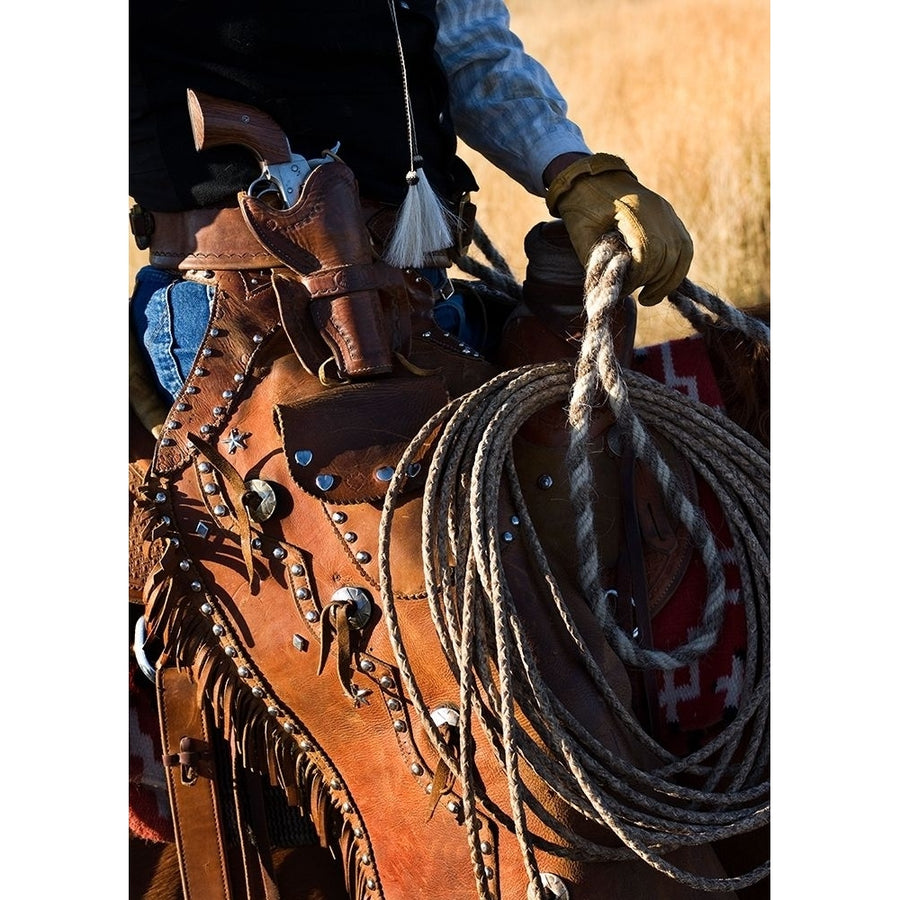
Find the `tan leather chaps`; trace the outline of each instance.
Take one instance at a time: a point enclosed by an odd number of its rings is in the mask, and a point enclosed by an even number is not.
[[[460,732],[460,672],[441,645],[426,592],[422,503],[435,443],[427,441],[409,462],[393,510],[388,568],[391,597],[383,596],[382,508],[400,458],[425,423],[450,402],[487,383],[500,369],[440,331],[430,320],[431,288],[412,272],[386,271],[360,247],[351,267],[331,258],[302,234],[304,223],[245,202],[245,219],[284,267],[191,270],[184,276],[215,286],[214,310],[195,364],[165,423],[135,512],[151,567],[143,595],[149,647],[158,652],[157,683],[169,786],[187,900],[290,897],[290,885],[277,885],[267,848],[278,841],[264,796],[273,789],[314,823],[322,843],[341,856],[350,897],[384,900],[496,898],[583,898],[694,897],[700,894],[625,853],[618,859],[586,859],[585,843],[622,848],[613,832],[577,814],[539,773],[522,766],[517,777],[531,799],[526,854],[517,835],[501,727]],[[534,588],[542,576],[515,529],[519,510],[509,489],[489,513],[497,533],[508,533],[501,561],[525,639],[546,680],[582,729],[617,757],[641,762],[647,751],[611,719],[581,661],[574,659],[559,617]],[[566,473],[558,408],[519,437],[516,462],[533,520],[547,539],[553,567],[590,654],[623,704],[631,704],[634,685],[575,588],[567,546]],[[599,520],[605,521],[605,559],[620,559],[628,521],[600,509],[621,508],[620,463],[602,442],[608,423],[598,411],[596,464]],[[662,604],[683,570],[688,546],[673,527],[666,538],[645,546],[650,603]],[[672,851],[670,861],[699,874],[717,877],[722,871],[709,845]],[[472,794],[466,797],[459,771],[461,743],[470,751]],[[527,363],[527,336],[520,326],[507,349]],[[410,672],[418,694],[409,696]]]

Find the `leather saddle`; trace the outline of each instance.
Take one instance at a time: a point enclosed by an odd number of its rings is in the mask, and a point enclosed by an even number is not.
[[[286,840],[264,798],[273,790],[284,800],[283,814],[311,819],[321,842],[341,857],[350,896],[399,900],[422,895],[448,898],[532,896],[516,830],[504,753],[490,729],[473,735],[474,798],[446,762],[460,757],[460,672],[439,641],[426,584],[422,513],[436,444],[430,440],[406,463],[400,488],[393,477],[408,445],[446,405],[487,383],[504,368],[575,355],[571,315],[542,315],[541,280],[534,271],[525,307],[510,319],[500,360],[489,363],[415,313],[431,303],[411,274],[385,292],[387,332],[399,321],[403,354],[381,356],[377,372],[329,381],[304,359],[302,323],[285,310],[285,296],[303,296],[296,270],[188,272],[216,288],[212,316],[194,368],[172,407],[142,483],[135,511],[134,566],[145,580],[141,600],[156,676],[167,776],[186,898],[290,896],[276,882],[267,849]],[[649,641],[652,617],[670,598],[687,565],[691,541],[669,517],[651,478],[615,452],[611,418],[599,410],[595,419],[596,514],[608,576],[633,603],[618,611],[623,623],[641,628]],[[614,656],[574,583],[562,404],[536,414],[515,438],[515,464],[530,519],[541,535],[575,621],[617,696],[640,717],[654,690]],[[514,528],[521,499],[504,489],[490,515],[497,532],[512,532],[501,559],[526,639],[555,693],[588,734],[624,758],[642,760],[646,751],[608,716],[583,665],[570,657],[558,617],[534,587],[542,576]],[[527,823],[544,888],[555,896],[634,896],[637,889],[661,897],[695,896],[640,861],[587,860],[578,851],[583,839],[619,848],[618,838],[575,815],[539,773],[525,770],[519,776],[536,807],[566,823],[565,840],[536,815]],[[721,872],[708,846],[682,851],[680,860],[712,875]],[[324,317],[328,342],[355,364],[353,336],[334,328],[335,317]],[[628,364],[635,312],[624,303],[618,338],[620,358]],[[387,562],[382,512],[389,490],[395,490]],[[669,447],[669,462],[690,487],[691,468]]]

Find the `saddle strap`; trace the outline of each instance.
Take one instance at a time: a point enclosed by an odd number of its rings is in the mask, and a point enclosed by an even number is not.
[[[224,830],[217,788],[217,777],[209,716],[197,699],[196,688],[188,670],[164,667],[157,670],[156,682],[165,769],[184,895],[184,900],[234,900],[229,877]]]
[[[617,588],[619,593],[617,611],[620,626],[626,629],[633,629],[639,646],[646,649],[652,648],[652,632],[650,598],[643,547],[644,537],[638,509],[636,460],[633,449],[629,448],[622,456],[621,474],[624,552],[620,553],[617,569]],[[658,701],[654,670],[646,668],[639,671],[628,666],[633,692],[633,709],[649,734],[655,738],[655,706]]]

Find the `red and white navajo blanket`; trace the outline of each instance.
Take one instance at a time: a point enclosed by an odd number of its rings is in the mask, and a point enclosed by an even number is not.
[[[724,623],[716,647],[702,659],[684,668],[657,674],[658,701],[656,731],[661,743],[673,752],[683,754],[698,748],[735,714],[741,694],[746,654],[746,628],[744,608],[740,595],[740,576],[734,556],[734,544],[721,508],[708,485],[698,479],[699,504],[718,543],[725,573],[727,603]],[[631,368],[723,413],[722,397],[701,336],[690,337],[636,350]],[[683,579],[670,600],[653,620],[653,645],[661,649],[673,649],[691,638],[693,626],[699,621],[707,595],[705,566],[695,550]]]

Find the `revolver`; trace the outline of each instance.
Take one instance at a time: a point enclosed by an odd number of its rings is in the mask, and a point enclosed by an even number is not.
[[[261,174],[247,189],[247,193],[254,198],[271,197],[284,208],[290,208],[298,200],[303,183],[314,167],[334,159],[340,146],[339,142],[321,158],[309,160],[292,152],[287,137],[280,126],[269,116],[257,108],[232,101],[216,98],[188,88],[188,106],[195,147],[199,151],[207,148],[229,144],[236,144],[249,148],[260,162]]]

